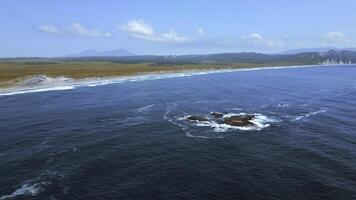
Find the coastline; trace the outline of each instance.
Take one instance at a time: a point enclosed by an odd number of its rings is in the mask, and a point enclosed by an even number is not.
[[[234,68],[227,67],[224,69],[199,69],[179,70],[148,72],[138,73],[131,75],[126,75],[110,76],[100,77],[74,78],[70,78],[62,76],[53,77],[49,77],[45,75],[40,75],[28,76],[9,84],[4,87],[0,87],[0,96],[6,96],[29,93],[64,90],[70,90],[82,87],[93,87],[111,84],[115,84],[127,82],[134,82],[138,81],[162,79],[192,76],[218,73],[241,72],[246,71],[267,70],[286,69],[331,66],[336,66],[334,65],[294,65],[292,66],[276,66],[256,67]]]

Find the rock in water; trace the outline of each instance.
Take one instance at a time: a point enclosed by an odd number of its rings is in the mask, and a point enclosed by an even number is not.
[[[255,115],[251,114],[241,115],[236,115],[228,117],[224,117],[224,114],[222,113],[216,112],[212,112],[208,114],[213,117],[211,118],[203,116],[193,115],[186,118],[186,119],[190,121],[201,122],[214,122],[220,124],[226,124],[228,125],[241,127],[248,126],[252,126],[256,125],[251,121],[255,118]]]
[[[194,121],[210,121],[206,118],[201,116],[190,116],[186,118],[189,120]]]
[[[224,123],[233,126],[251,126],[255,124],[250,121],[253,120],[255,116],[253,115],[244,115],[242,116],[233,116],[225,118],[224,119]]]

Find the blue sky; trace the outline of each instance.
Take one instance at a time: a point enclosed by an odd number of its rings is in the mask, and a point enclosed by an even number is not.
[[[267,0],[222,0],[218,1],[198,0],[193,1],[183,0],[178,1],[148,0],[63,0],[59,1],[43,0],[0,0],[0,57],[33,56],[61,56],[79,52],[87,49],[108,50],[124,48],[136,54],[194,54],[228,52],[252,51],[270,53],[297,48],[325,47],[329,46],[338,47],[356,47],[356,0],[301,0],[297,1]]]

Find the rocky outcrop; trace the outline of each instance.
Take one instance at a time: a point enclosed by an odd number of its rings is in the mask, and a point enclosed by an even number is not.
[[[225,118],[224,119],[224,123],[233,126],[251,126],[255,124],[251,122],[254,118],[256,116],[252,115],[243,115],[241,116],[233,116]]]
[[[256,116],[252,114],[239,115],[225,116],[224,117],[224,113],[216,112],[212,112],[208,114],[210,115],[205,116],[193,115],[186,118],[187,120],[197,122],[212,122],[220,124],[226,124],[232,126],[244,127],[247,126],[253,126],[254,124],[252,121]]]
[[[189,116],[188,118],[187,116],[187,120],[194,121],[209,121],[206,117],[200,116]]]

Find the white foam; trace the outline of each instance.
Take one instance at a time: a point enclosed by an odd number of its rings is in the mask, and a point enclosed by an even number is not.
[[[277,107],[280,108],[285,108],[290,106],[290,104],[286,103],[281,103],[283,104],[278,104]]]
[[[221,123],[217,123],[213,121],[205,122],[199,122],[195,124],[198,126],[205,126],[213,128],[215,132],[225,132],[231,129],[233,129],[245,131],[259,131],[270,126],[269,122],[277,122],[277,120],[270,118],[260,114],[255,114],[255,118],[249,121],[255,125],[247,126],[234,126],[226,124]],[[245,115],[245,113],[241,113],[239,114],[228,114],[224,115],[224,117],[228,117]]]
[[[304,118],[307,118],[312,116],[315,115],[329,111],[325,108],[321,108],[320,110],[311,112],[304,114],[294,117],[295,118],[291,121],[298,121]]]
[[[3,200],[16,197],[17,196],[35,196],[39,194],[40,192],[44,191],[43,186],[47,184],[46,182],[43,182],[39,183],[29,184],[27,183],[23,185],[12,193],[8,195],[6,195],[0,196],[0,200]]]
[[[189,115],[188,115],[181,117],[173,117],[173,118],[168,116],[170,112],[171,112],[173,108],[177,107],[177,105],[175,102],[174,104],[168,107],[167,108],[166,112],[163,116],[165,120],[166,120],[172,124],[179,127],[184,131],[186,136],[189,137],[196,138],[207,139],[220,138],[224,138],[221,136],[216,137],[202,136],[196,136],[191,134],[192,130],[187,126],[179,122],[179,121],[186,120]]]
[[[185,120],[191,115],[185,115],[187,116],[177,117],[177,120],[183,121],[181,120]]]
[[[209,127],[213,128],[214,132],[218,132],[218,133],[222,132],[226,132],[232,129],[246,131],[259,131],[270,126],[270,123],[274,123],[279,122],[282,120],[263,115],[258,113],[256,113],[252,114],[256,117],[249,121],[255,125],[247,126],[234,126],[222,123],[219,123],[213,120],[207,121],[195,121],[194,125],[198,127]],[[228,118],[234,116],[239,116],[248,115],[245,113],[228,113],[223,115],[223,118]],[[185,120],[191,115],[186,116],[176,118],[181,121]]]
[[[197,136],[190,134],[190,131],[188,131],[187,133],[186,131],[186,136],[189,137],[193,138],[208,139],[222,139],[225,137],[221,136],[205,136],[197,135]]]
[[[56,87],[46,88],[35,89],[21,90],[12,92],[8,92],[0,93],[0,96],[6,96],[22,94],[31,93],[45,92],[50,91],[54,91],[67,90],[71,90],[75,88],[74,86],[60,86]]]
[[[145,113],[151,109],[151,108],[155,106],[155,104],[150,104],[152,105],[146,105],[148,106],[141,107],[135,110],[135,112],[140,113]]]
[[[35,76],[29,77],[14,86],[9,87],[4,89],[0,89],[0,96],[4,96],[24,94],[28,93],[45,92],[49,91],[66,90],[74,89],[80,87],[95,87],[104,85],[121,83],[128,82],[163,79],[181,77],[186,77],[190,76],[211,74],[244,71],[269,70],[287,69],[294,68],[298,68],[315,67],[321,65],[304,65],[302,66],[291,66],[269,67],[261,67],[242,69],[230,69],[232,68],[217,70],[187,70],[179,72],[161,72],[149,74],[144,74],[128,76],[97,78],[74,79],[63,77],[57,77],[53,78],[42,75]]]

